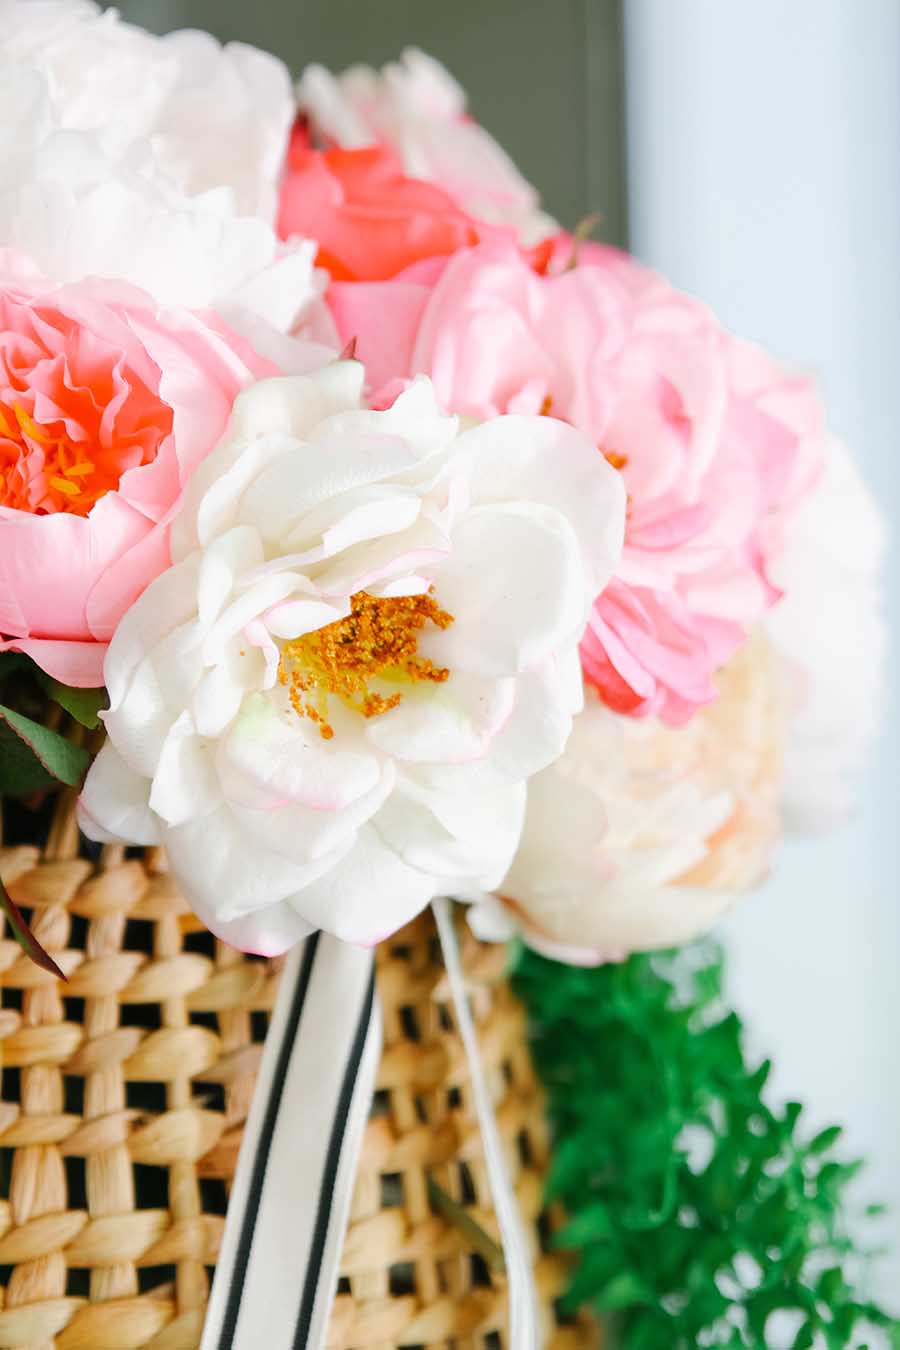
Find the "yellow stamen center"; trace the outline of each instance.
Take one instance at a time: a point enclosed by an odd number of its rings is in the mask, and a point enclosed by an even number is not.
[[[55,508],[86,515],[97,501],[107,492],[109,486],[101,481],[88,482],[96,472],[95,464],[84,457],[83,453],[63,435],[53,435],[44,427],[40,426],[17,400],[11,410],[0,403],[0,436],[18,446],[21,454],[29,442],[43,450],[43,464],[42,477],[47,489],[62,496],[62,502],[54,502]],[[5,498],[8,489],[9,467],[4,469],[3,464],[10,457],[0,454],[0,498]]]
[[[603,452],[608,463],[616,470],[622,470],[628,465],[628,457],[614,450],[609,450]]]
[[[284,644],[279,667],[279,677],[297,714],[318,724],[321,737],[331,739],[335,733],[328,717],[328,697],[337,696],[346,706],[368,718],[378,716],[400,704],[403,690],[385,694],[372,687],[372,681],[444,683],[451,672],[418,655],[418,637],[428,623],[443,631],[453,623],[453,616],[441,609],[431,594],[378,599],[361,590],[351,597],[351,613],[345,618]]]

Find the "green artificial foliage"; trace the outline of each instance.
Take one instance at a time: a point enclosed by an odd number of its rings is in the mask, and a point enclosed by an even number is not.
[[[900,1324],[858,1292],[866,1264],[848,1235],[846,1188],[859,1166],[840,1157],[838,1128],[806,1136],[799,1105],[771,1106],[764,1091],[770,1064],[749,1065],[740,1019],[724,1005],[722,954],[710,945],[663,957],[636,956],[624,963],[590,970],[566,967],[521,950],[514,959],[514,985],[529,1009],[535,1063],[545,1085],[555,1144],[548,1189],[568,1218],[557,1244],[577,1253],[567,1307],[591,1306],[605,1317],[615,1350],[722,1350],[821,1347],[831,1350],[900,1346]]]

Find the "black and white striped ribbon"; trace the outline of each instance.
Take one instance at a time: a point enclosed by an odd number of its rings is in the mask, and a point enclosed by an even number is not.
[[[374,990],[373,953],[318,933],[293,950],[286,964],[242,1145],[200,1350],[323,1350],[364,1129],[369,1112],[381,1050],[380,1012]],[[538,1322],[531,1260],[484,1075],[448,901],[436,900],[434,910],[461,1037],[467,1056],[471,1085],[505,1258],[510,1302],[510,1350],[538,1350]]]
[[[374,991],[373,953],[319,933],[294,948],[285,966],[239,1158],[201,1346],[205,1350],[320,1350],[327,1330],[364,1128],[368,1117],[381,1048],[380,1014]]]

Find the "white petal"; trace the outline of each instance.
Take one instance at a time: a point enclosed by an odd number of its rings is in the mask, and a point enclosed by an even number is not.
[[[149,780],[131,770],[108,740],[101,749],[90,769],[79,800],[78,817],[80,827],[88,837],[99,842],[119,842],[148,846],[159,844],[161,839],[159,822],[149,807]]]
[[[212,543],[203,553],[197,584],[197,607],[200,623],[205,627],[212,626],[232,593],[237,579],[240,575],[263,562],[264,556],[261,541],[256,531],[249,526],[243,525],[234,528]]]
[[[199,555],[169,568],[156,578],[120,620],[110,645],[104,667],[104,677],[112,709],[116,710],[125,696],[129,682],[137,667],[149,651],[176,628],[195,616],[196,608],[197,582],[199,572]]]
[[[466,910],[466,918],[473,932],[481,941],[505,943],[517,935],[520,927],[513,918],[512,911],[495,897],[490,895],[473,904]]]
[[[370,824],[360,830],[356,843],[341,861],[295,895],[292,902],[304,920],[347,941],[367,946],[376,944],[413,919],[439,891],[439,883],[431,876],[405,864],[392,849],[383,843],[376,828]]]
[[[134,770],[152,778],[156,770],[162,745],[179,713],[192,698],[203,672],[200,656],[200,634],[196,624],[188,623],[175,629],[160,640],[133,672],[124,695],[116,706],[102,715],[109,737]]]
[[[349,601],[340,604],[312,600],[290,600],[276,606],[265,614],[265,625],[273,636],[285,639],[293,639],[328,626],[349,616],[351,609]]]
[[[298,442],[282,433],[271,433],[251,440],[229,435],[199,465],[188,482],[182,508],[173,524],[171,539],[172,558],[176,561],[186,557],[235,525],[243,492],[269,462],[295,449]]]
[[[281,432],[301,441],[309,430],[330,416],[342,411],[359,407],[364,383],[364,368],[356,361],[336,361],[311,376],[295,376],[277,377],[259,381],[241,393],[235,403],[232,419],[232,433],[235,437],[250,436],[255,438],[270,432]]]
[[[289,445],[262,470],[244,492],[241,505],[241,518],[256,526],[263,537],[286,551],[301,551],[319,541],[327,528],[336,526],[360,489],[394,477],[415,462],[408,447],[395,439],[358,437],[324,446],[298,440]],[[318,508],[319,519],[307,517]],[[393,493],[399,496],[400,489],[394,486]]]
[[[444,879],[446,885],[464,893],[493,889],[506,873],[520,838],[525,806],[525,784],[513,784],[484,791],[475,782],[468,789],[453,794],[434,790],[412,774],[404,774],[395,792],[373,822],[383,839],[410,865]]]
[[[612,576],[621,556],[624,537],[625,491],[621,475],[612,469],[588,437],[556,418],[504,416],[487,421],[460,437],[459,452],[468,462],[473,503],[536,501],[558,511],[571,523],[580,543],[594,596],[598,595]]]
[[[290,897],[308,882],[333,867],[340,851],[305,865],[263,848],[245,831],[226,805],[212,814],[166,830],[164,840],[171,867],[189,903],[208,926],[240,918],[251,917]]]
[[[216,778],[213,746],[197,735],[193,720],[189,713],[183,713],[176,721],[163,744],[150,794],[150,806],[167,825],[174,826],[214,811],[221,803],[222,797]]]
[[[236,919],[224,920],[207,913],[205,921],[213,933],[226,943],[242,951],[273,957],[284,953],[314,931],[313,927],[302,919],[295,908],[288,901],[282,901]]]
[[[294,594],[303,584],[303,579],[299,579],[289,572],[267,574],[232,601],[221,614],[207,634],[203,646],[203,659],[209,666],[225,658],[226,650],[232,639],[243,630],[255,619]]]
[[[485,676],[512,675],[537,665],[560,647],[576,641],[585,621],[589,602],[582,557],[573,530],[561,516],[539,506],[493,507],[470,512],[453,532],[453,553],[435,574],[436,599],[456,619],[448,629],[424,636],[419,648],[438,665]]]
[[[451,547],[448,538],[430,522],[420,518],[413,527],[400,534],[369,540],[315,569],[315,579],[324,594],[346,595],[375,586],[382,586],[397,576],[406,577],[412,569],[433,568],[447,557]]]
[[[517,683],[511,679],[491,680],[459,673],[453,675],[443,684],[421,683],[403,687],[402,701],[397,707],[368,723],[367,738],[382,751],[402,761],[460,762],[483,757],[492,749],[492,744],[512,714]]]
[[[249,837],[265,849],[293,860],[305,866],[342,851],[352,843],[357,831],[379,810],[394,788],[396,774],[392,763],[388,760],[381,766],[381,776],[371,790],[340,810],[318,810],[293,803],[269,808],[247,807],[231,801],[231,807],[236,820]]]
[[[257,694],[246,699],[240,713],[222,744],[221,772],[227,775],[226,791],[229,797],[250,806],[293,802],[323,811],[335,811],[346,807],[373,790],[382,779],[378,754],[367,750],[361,736],[356,750],[343,748],[346,739],[338,732],[332,741],[324,741],[313,721],[298,716],[288,705],[279,710],[268,697]]]
[[[359,442],[373,438],[394,439],[412,452],[414,462],[429,461],[450,446],[457,436],[459,425],[458,419],[443,412],[436,401],[432,383],[427,377],[418,376],[387,410],[375,412],[364,409],[348,413],[339,413],[323,421],[314,434],[317,440]]]
[[[551,660],[539,667],[527,672],[516,681],[516,695],[514,712],[492,749],[490,766],[512,780],[529,778],[553,762],[563,751],[571,731],[573,714],[571,685],[567,687],[563,670],[570,663]],[[581,694],[580,668],[577,691]]]
[[[276,672],[270,671],[269,652],[265,651],[247,635],[235,638],[229,645],[221,662],[207,670],[196,687],[190,705],[198,734],[207,738],[219,737],[238,713],[244,698],[248,692],[269,687],[274,683],[277,673],[277,649],[274,645]]]

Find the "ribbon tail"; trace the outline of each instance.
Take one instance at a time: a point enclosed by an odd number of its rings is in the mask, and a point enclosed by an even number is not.
[[[476,1033],[467,995],[458,944],[447,899],[441,897],[432,903],[455,1010],[459,1033],[466,1053],[473,1099],[481,1132],[485,1160],[499,1226],[507,1273],[510,1323],[509,1340],[510,1350],[538,1350],[538,1313],[533,1268],[517,1202],[506,1164],[503,1148],[489,1091],[487,1086]]]
[[[374,954],[318,932],[294,949],[286,961],[239,1157],[200,1350],[320,1350],[325,1341],[363,1136],[370,1109],[381,1048],[380,1012],[374,989]]]

